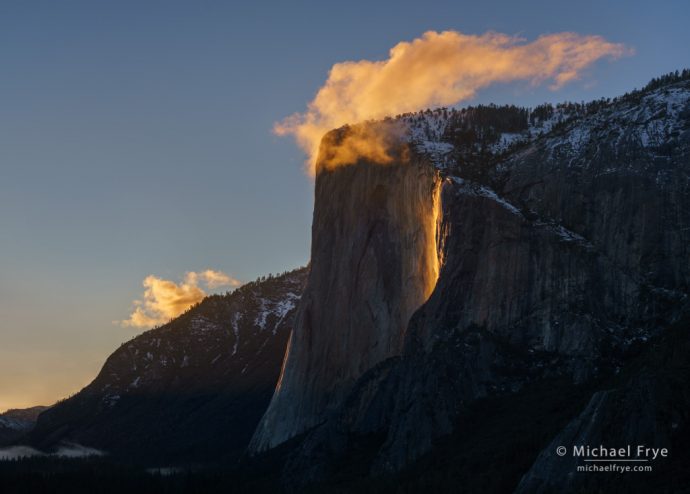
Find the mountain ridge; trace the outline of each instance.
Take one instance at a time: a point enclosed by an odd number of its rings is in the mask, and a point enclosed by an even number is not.
[[[49,451],[66,441],[104,450],[108,454],[139,462],[162,465],[178,462],[211,461],[220,457],[241,455],[253,428],[267,404],[278,376],[291,326],[295,303],[299,299],[307,268],[301,268],[281,275],[250,283],[226,295],[211,295],[166,325],[150,330],[123,344],[109,357],[96,378],[77,394],[58,403],[40,416],[35,428],[26,437],[28,444]]]

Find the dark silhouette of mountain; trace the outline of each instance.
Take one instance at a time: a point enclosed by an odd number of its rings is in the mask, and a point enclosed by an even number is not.
[[[210,296],[168,324],[146,332],[124,344],[108,358],[97,378],[76,395],[55,405],[40,416],[35,428],[23,441],[44,451],[50,451],[63,442],[75,443],[102,450],[112,457],[152,466],[212,461],[240,456],[270,398],[278,378],[296,304],[299,300],[307,269],[299,269],[277,277],[270,277],[245,285],[229,294]]]
[[[25,434],[34,427],[36,421],[39,414],[49,408],[45,406],[35,406],[24,409],[10,409],[0,415],[0,445],[8,444]]]

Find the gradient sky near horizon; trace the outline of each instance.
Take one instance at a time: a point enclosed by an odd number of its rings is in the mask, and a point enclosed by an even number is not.
[[[93,379],[108,355],[121,343],[142,331],[113,324],[129,317],[133,300],[141,298],[143,278],[151,274],[179,282],[187,271],[220,270],[243,281],[306,264],[309,254],[313,182],[303,172],[304,155],[291,139],[273,135],[273,123],[303,108],[326,78],[330,66],[343,60],[384,59],[396,42],[415,39],[428,30],[455,30],[476,35],[491,30],[533,39],[543,34],[565,31],[598,35],[635,49],[634,56],[596,63],[578,80],[556,91],[523,83],[494,85],[463,104],[496,102],[526,105],[620,95],[663,73],[690,66],[690,6],[687,2],[595,1],[456,1],[220,2],[66,0],[62,1],[2,2],[0,12],[0,409],[50,403],[77,391]]]

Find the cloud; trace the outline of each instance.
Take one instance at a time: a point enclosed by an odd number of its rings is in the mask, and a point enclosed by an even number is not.
[[[106,455],[103,451],[88,447],[75,443],[67,442],[63,442],[55,452],[51,453],[46,453],[31,447],[22,445],[12,446],[6,448],[0,449],[0,460],[18,460],[32,457],[43,456],[49,456],[65,458],[80,458]]]
[[[203,280],[207,284],[208,288],[213,289],[223,286],[230,286],[235,288],[241,286],[242,283],[238,280],[220,271],[207,270],[200,273],[188,273],[188,275],[195,275]]]
[[[98,456],[104,456],[105,454],[103,451],[93,448],[70,442],[64,442],[53,455],[56,456],[66,458],[80,458]]]
[[[275,124],[274,131],[280,135],[292,135],[309,157],[309,170],[313,174],[322,136],[330,130],[342,126],[437,106],[450,106],[473,97],[479,89],[498,82],[527,81],[535,85],[550,81],[549,87],[554,90],[581,77],[582,71],[596,61],[605,57],[615,59],[633,52],[622,44],[612,43],[599,36],[592,35],[586,36],[568,32],[544,35],[529,43],[521,38],[493,32],[477,35],[469,35],[454,31],[435,32],[430,30],[411,42],[400,42],[390,50],[388,59],[380,61],[347,61],[333,65],[326,81],[303,113],[297,113]]]
[[[163,324],[182,313],[193,305],[201,301],[207,294],[200,284],[211,290],[224,286],[235,288],[241,285],[240,281],[222,272],[208,269],[200,272],[186,272],[183,282],[177,283],[151,275],[147,276],[142,283],[145,289],[142,299],[134,301],[134,309],[127,320],[121,321],[120,324],[126,327],[145,328]]]
[[[363,159],[380,164],[386,164],[392,162],[394,158],[392,152],[396,144],[404,134],[404,128],[397,122],[390,121],[386,122],[371,122],[347,127],[341,131],[331,134],[329,139],[325,139],[320,148],[318,159],[319,166],[330,170],[341,165],[354,163],[359,159]]]

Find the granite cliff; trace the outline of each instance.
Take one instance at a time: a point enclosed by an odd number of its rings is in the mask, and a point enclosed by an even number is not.
[[[310,275],[299,308],[285,359],[283,371],[271,403],[252,441],[251,450],[258,452],[279,444],[322,422],[329,412],[338,407],[355,382],[369,369],[385,359],[400,354],[410,316],[430,295],[438,276],[437,226],[439,210],[440,175],[425,157],[419,155],[404,142],[390,151],[393,156],[391,163],[381,164],[365,160],[333,168],[324,165],[330,149],[345,141],[352,129],[345,128],[327,135],[323,140],[321,160],[317,168]],[[379,128],[391,124],[378,123]]]
[[[289,387],[278,389],[254,443],[256,451],[306,431],[306,435],[284,469],[285,482],[294,487],[335,478],[343,465],[365,456],[360,473],[368,477],[398,475],[431,453],[444,439],[463,427],[462,420],[477,402],[514,397],[551,381],[587,394],[629,364],[630,356],[678,321],[687,310],[690,285],[690,80],[678,77],[610,101],[558,107],[524,114],[523,125],[508,119],[492,125],[479,117],[498,109],[426,112],[398,117],[409,128],[401,142],[419,155],[413,162],[384,166],[360,161],[339,169],[348,178],[324,189],[328,179],[317,177],[311,281],[314,293],[304,297],[283,376],[294,368]],[[370,273],[352,269],[351,255],[320,262],[320,234],[328,236],[329,251],[362,249],[368,237],[345,230],[342,226],[377,218],[373,201],[415,203],[420,226],[432,202],[430,193],[426,208],[416,195],[388,176],[383,198],[364,187],[370,197],[358,195],[349,184],[405,166],[424,177],[443,176],[438,239],[439,277],[427,301],[418,296],[407,327],[396,332],[395,346],[373,358],[360,358],[369,338],[380,333],[378,324],[362,325],[358,320],[365,311],[350,305],[335,321],[322,318],[334,308],[333,300],[321,299],[329,286],[340,286],[338,300],[366,299],[382,278],[401,269],[403,258],[388,254],[385,275],[376,263]],[[339,261],[356,273],[356,282],[346,283],[332,266]],[[574,401],[562,404],[575,419],[579,411]],[[522,118],[518,108],[503,111]],[[534,444],[528,452],[536,460]],[[378,300],[398,300],[385,295]]]

